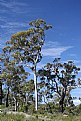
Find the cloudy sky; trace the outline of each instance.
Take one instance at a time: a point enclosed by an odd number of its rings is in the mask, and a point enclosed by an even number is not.
[[[42,51],[43,57],[42,61],[39,64],[39,66],[45,65],[46,59],[48,63],[53,61],[55,57],[61,57],[61,59],[62,61],[73,60],[77,66],[81,67],[81,55],[80,53],[81,49],[80,45],[81,47],[81,0],[0,0],[0,52],[3,47],[4,47],[5,43],[5,41],[9,40],[11,35],[17,32],[27,30],[29,27],[28,23],[32,20],[40,18],[45,20],[48,24],[51,24],[53,28],[47,32],[46,33],[46,39],[45,44]],[[77,93],[77,91],[74,92]],[[79,74],[80,76],[80,73]]]

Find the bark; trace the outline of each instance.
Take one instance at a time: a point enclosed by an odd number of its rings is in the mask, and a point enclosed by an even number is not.
[[[64,111],[64,106],[62,105],[64,105],[65,93],[63,91],[62,94],[61,98],[59,102],[60,107],[62,114]]]
[[[26,106],[28,103],[28,98],[26,94],[25,101]]]
[[[8,88],[6,98],[6,107],[10,106],[9,105],[9,86]]]
[[[0,105],[2,105],[2,84],[0,80]]]
[[[27,114],[28,110],[28,97],[29,96],[25,95],[25,111]]]
[[[35,91],[35,109],[37,112],[38,108],[38,101],[37,88],[37,81],[36,70],[36,66],[35,64],[34,71],[34,79]]]
[[[17,111],[17,99],[15,97],[15,111]]]

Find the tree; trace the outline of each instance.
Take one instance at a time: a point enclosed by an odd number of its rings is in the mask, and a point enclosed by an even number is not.
[[[7,89],[6,98],[6,107],[10,106],[9,105],[9,95],[11,94],[12,95],[15,102],[15,111],[17,111],[17,99],[19,96],[22,89],[21,86],[22,88],[22,86],[26,81],[28,75],[27,71],[26,73],[22,65],[18,65],[14,60],[10,59],[9,54],[8,52],[7,54],[7,48],[5,52],[5,48],[3,48],[2,60],[3,64],[3,71],[1,75],[1,76],[4,81],[4,83]]]
[[[27,30],[28,31],[19,32],[13,35],[12,34],[11,40],[7,41],[7,45],[4,49],[4,52],[11,54],[9,56],[9,58],[15,61],[17,65],[17,63],[19,64],[23,63],[23,65],[25,65],[30,68],[33,72],[34,76],[35,94],[35,107],[36,111],[38,107],[38,103],[37,88],[37,63],[39,63],[41,61],[42,57],[41,50],[45,40],[45,30],[49,30],[47,29],[51,28],[51,26],[46,24],[46,22],[44,20],[40,19],[36,20],[34,20],[29,23],[30,27],[31,26],[33,27]]]
[[[67,63],[63,63],[63,64],[59,62],[60,58],[54,58],[56,59],[52,62],[54,63],[47,63],[45,67],[43,69],[39,70],[39,74],[42,79],[42,80],[46,80],[43,82],[45,82],[47,93],[46,92],[46,97],[50,99],[51,98],[52,98],[55,93],[57,93],[60,99],[59,98],[59,103],[62,114],[64,111],[64,103],[65,99],[70,92],[74,87],[76,87],[77,84],[75,80],[76,78],[76,76],[78,72],[81,69],[77,67],[76,66],[73,62],[74,61],[68,61]]]
[[[3,98],[2,89],[2,77],[1,79],[2,68],[0,64],[0,105],[2,105],[2,96]]]

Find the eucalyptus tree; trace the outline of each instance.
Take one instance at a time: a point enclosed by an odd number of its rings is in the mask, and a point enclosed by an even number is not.
[[[23,103],[24,101],[26,106],[27,106],[29,102],[33,103],[31,102],[35,99],[33,97],[34,91],[34,80],[30,79],[32,80],[29,80],[25,83],[22,85],[22,90],[21,94],[23,98],[22,101],[24,99]]]
[[[8,46],[6,49],[4,46],[3,51],[2,57],[3,67],[3,71],[1,75],[1,76],[4,81],[5,87],[7,88],[6,99],[6,107],[10,106],[9,105],[9,95],[13,95],[14,100],[15,104],[15,110],[17,110],[17,97],[20,98],[19,96],[22,89],[21,87],[26,81],[28,75],[27,71],[26,73],[22,65],[18,65],[15,61],[16,60],[10,59],[10,54],[8,52]]]
[[[2,66],[0,64],[0,105],[2,105],[2,96],[3,98],[2,89],[2,79],[1,75],[2,71]]]
[[[54,63],[47,63],[45,67],[43,69],[39,70],[39,74],[44,83],[44,84],[46,87],[46,92],[47,90],[46,97],[50,99],[51,99],[55,93],[58,94],[59,98],[59,104],[62,114],[64,110],[64,102],[66,98],[70,93],[70,91],[76,87],[77,86],[76,75],[77,75],[79,70],[81,69],[77,67],[73,62],[74,61],[69,61],[65,63],[63,63],[63,64],[59,62],[60,58],[54,58],[56,59],[52,62]],[[68,100],[69,102],[69,99]]]
[[[34,76],[35,94],[35,107],[36,111],[38,107],[38,102],[37,98],[38,100],[37,93],[37,68],[36,70],[37,66],[37,62],[38,63],[41,61],[42,57],[41,50],[45,40],[45,30],[49,30],[47,29],[51,28],[51,26],[46,24],[46,22],[44,20],[40,19],[36,20],[34,20],[29,23],[30,27],[31,26],[28,30],[20,32],[17,33],[12,35],[10,40],[8,42],[7,40],[7,45],[4,49],[4,51],[5,51],[10,54],[9,57],[9,58],[14,60],[16,63],[25,65],[30,68],[33,72]]]

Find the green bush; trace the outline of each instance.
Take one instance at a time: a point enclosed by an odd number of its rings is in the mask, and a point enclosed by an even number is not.
[[[0,121],[24,121],[25,119],[26,118],[22,115],[14,114],[9,114],[3,115],[5,114],[0,114]]]

